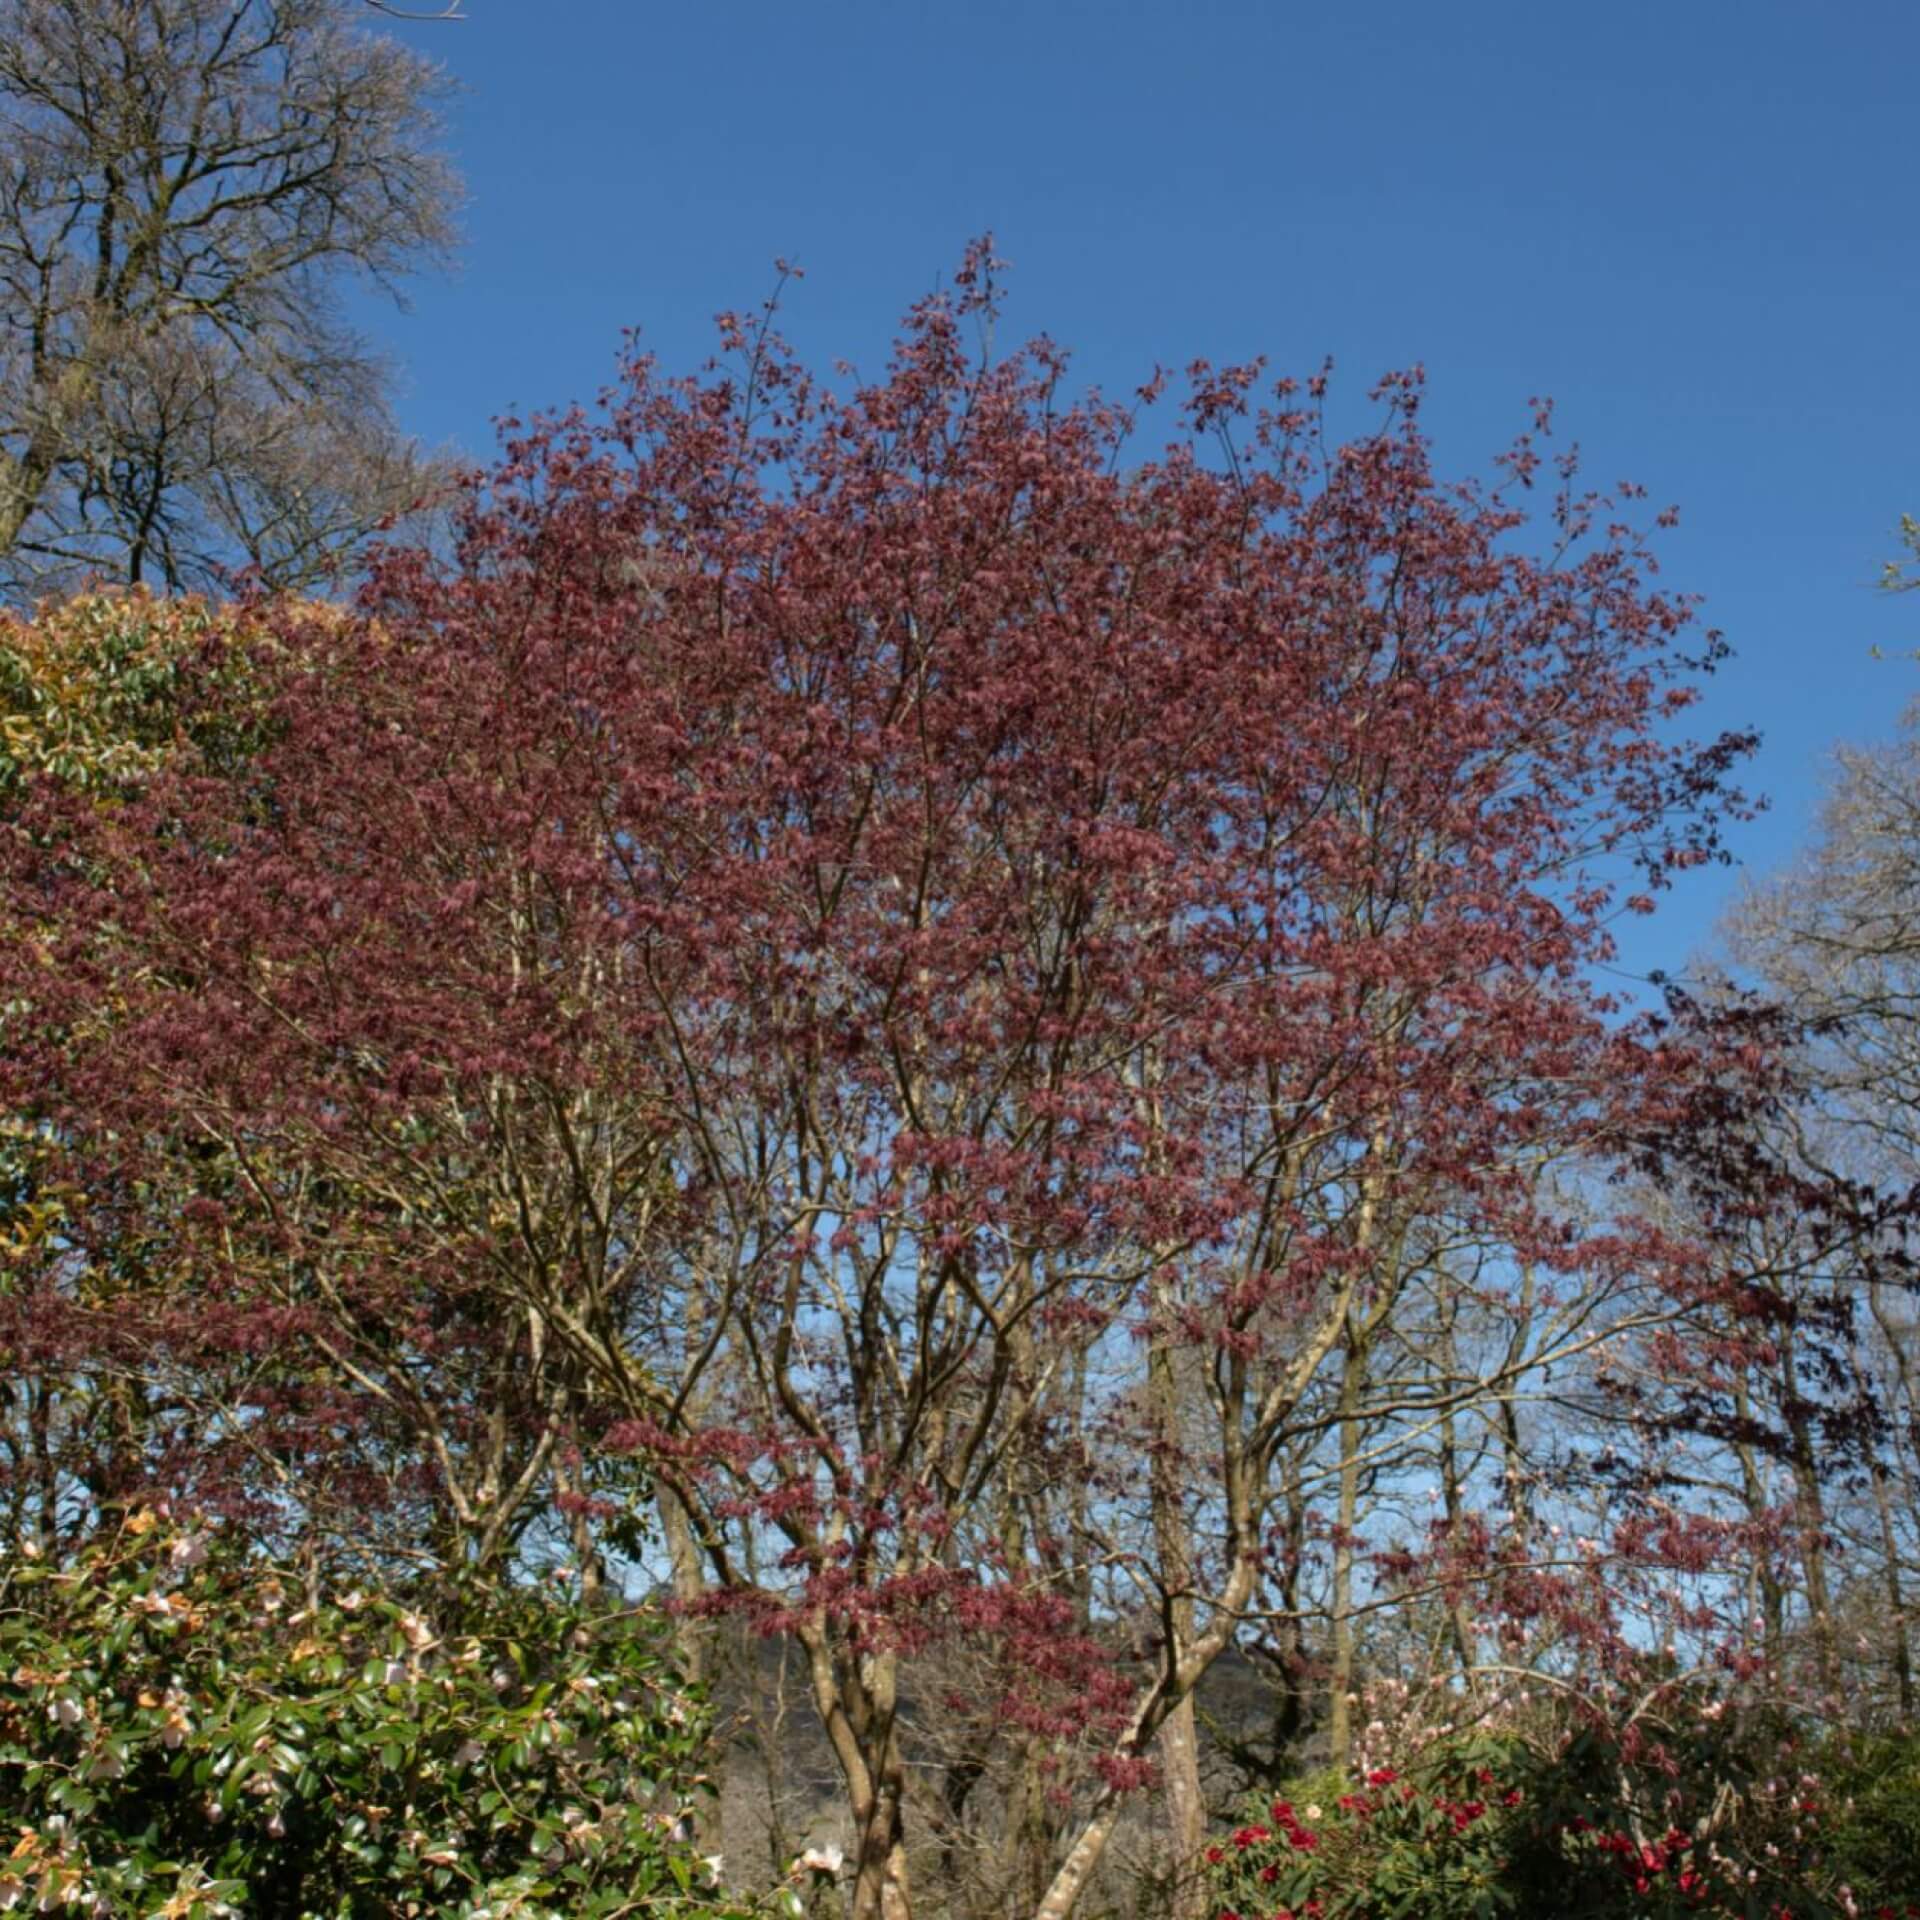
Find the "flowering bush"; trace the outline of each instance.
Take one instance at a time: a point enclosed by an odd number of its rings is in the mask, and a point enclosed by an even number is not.
[[[711,1868],[693,1852],[688,1814],[705,1733],[700,1705],[683,1691],[644,1617],[590,1618],[554,1586],[496,1595],[456,1630],[391,1598],[345,1591],[318,1598],[217,1535],[176,1530],[146,1513],[61,1567],[17,1555],[0,1583],[0,1817],[15,1834],[10,1856],[0,1844],[0,1906],[121,1916],[312,1915],[584,1916],[714,1909]]]
[[[1813,1775],[1763,1776],[1714,1728],[1711,1754],[1587,1730],[1543,1746],[1511,1736],[1453,1737],[1403,1768],[1377,1765],[1351,1784],[1327,1776],[1267,1805],[1208,1853],[1224,1920],[1486,1920],[1498,1914],[1553,1915],[1558,1920],[1680,1920],[1680,1915],[1730,1920],[1811,1920],[1830,1915],[1904,1916],[1914,1854],[1865,1846],[1847,1860],[1836,1843],[1843,1821]]]

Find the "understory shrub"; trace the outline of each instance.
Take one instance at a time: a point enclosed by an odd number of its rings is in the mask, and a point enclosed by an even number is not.
[[[0,1814],[14,1841],[0,1850],[0,1907],[180,1919],[233,1912],[346,1920],[373,1915],[514,1916],[710,1912],[721,1903],[691,1835],[706,1729],[702,1704],[681,1686],[652,1614],[594,1615],[554,1581],[473,1599],[459,1619],[436,1620],[393,1597],[355,1590],[315,1593],[211,1529],[182,1529],[143,1512],[60,1566],[16,1554],[0,1581]]]
[[[1863,1913],[1879,1920],[1913,1920],[1920,1915],[1920,1733],[1849,1738],[1829,1743],[1816,1759],[1815,1770],[1829,1782],[1831,1816],[1828,1845],[1833,1875],[1853,1889]]]
[[[1774,1729],[1744,1738],[1737,1726],[1706,1718],[1686,1740],[1623,1737],[1593,1726],[1548,1739],[1503,1733],[1447,1737],[1402,1766],[1374,1766],[1353,1782],[1322,1774],[1263,1802],[1207,1855],[1222,1920],[1492,1920],[1501,1915],[1576,1920],[1826,1920],[1826,1915],[1901,1920],[1920,1911],[1920,1749],[1900,1742],[1857,1753],[1849,1766]]]

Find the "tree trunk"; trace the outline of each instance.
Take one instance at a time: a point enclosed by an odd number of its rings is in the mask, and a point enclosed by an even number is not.
[[[1451,1408],[1441,1415],[1439,1433],[1442,1498],[1450,1536],[1457,1537],[1463,1516],[1463,1504],[1459,1476],[1455,1421]],[[1471,1610],[1457,1587],[1448,1597],[1447,1606],[1450,1633],[1463,1682],[1470,1692],[1477,1691],[1477,1641]]]
[[[1887,1476],[1883,1463],[1876,1458],[1871,1476],[1880,1531],[1889,1609],[1889,1624],[1893,1640],[1892,1655],[1901,1721],[1910,1723],[1914,1715],[1915,1694],[1908,1620],[1902,1581],[1897,1533],[1894,1525]]]
[[[1170,1911],[1175,1920],[1204,1920],[1209,1908],[1208,1887],[1199,1865],[1206,1840],[1206,1810],[1202,1791],[1194,1700],[1189,1695],[1174,1708],[1159,1732],[1159,1746],[1172,1855]]]
[[[1757,1598],[1757,1615],[1761,1623],[1762,1655],[1770,1674],[1777,1674],[1783,1654],[1784,1594],[1768,1556],[1754,1556],[1750,1584]],[[1741,1465],[1743,1496],[1750,1517],[1757,1527],[1762,1526],[1772,1504],[1754,1447],[1742,1442],[1735,1447]],[[1734,1383],[1734,1407],[1737,1418],[1743,1422],[1750,1420],[1750,1402],[1745,1382],[1737,1378]]]
[[[894,1720],[896,1655],[885,1653],[863,1658],[860,1665],[868,1670],[861,1680],[871,1741],[868,1765],[870,1788],[863,1805],[856,1801],[857,1861],[852,1907],[853,1920],[910,1920],[911,1902],[905,1839],[905,1772]]]
[[[51,424],[43,423],[34,433],[20,461],[15,464],[0,453],[0,557],[12,552],[23,534],[27,524],[45,492],[52,475],[58,448],[58,437]]]
[[[661,1482],[656,1492],[656,1504],[668,1553],[670,1581],[676,1611],[673,1626],[676,1659],[684,1679],[697,1684],[706,1679],[707,1655],[705,1624],[689,1609],[703,1596],[705,1585],[692,1526],[684,1505],[672,1488]]]
[[[1311,1668],[1300,1605],[1300,1578],[1305,1559],[1307,1509],[1296,1462],[1288,1461],[1283,1502],[1285,1515],[1283,1557],[1278,1588],[1283,1617],[1278,1636],[1282,1648],[1283,1678],[1272,1724],[1273,1764],[1276,1780],[1286,1768],[1286,1754],[1307,1724]]]
[[[1911,1651],[1910,1628],[1902,1578],[1898,1530],[1893,1511],[1891,1478],[1883,1458],[1876,1460],[1874,1484],[1887,1571],[1886,1575],[1894,1620],[1896,1677],[1902,1720],[1912,1721],[1916,1703]],[[1895,1370],[1899,1398],[1905,1402],[1905,1431],[1909,1437],[1915,1432],[1913,1382],[1905,1339],[1886,1309],[1883,1288],[1876,1282],[1870,1289],[1870,1308]],[[1908,1511],[1914,1508],[1913,1487],[1907,1460],[1896,1437],[1893,1454]],[[1897,1436],[1902,1423],[1892,1422]]]
[[[1029,1737],[1022,1744],[1016,1808],[1010,1839],[1014,1868],[1007,1878],[1021,1907],[1039,1908],[1052,1878],[1056,1823],[1048,1807],[1044,1748],[1040,1740]]]
[[[854,1827],[855,1869],[850,1920],[911,1920],[911,1902],[904,1829],[905,1773],[895,1718],[897,1702],[897,1654],[887,1651],[855,1656],[843,1651],[837,1660],[825,1623],[817,1615],[797,1628],[797,1637],[805,1652],[815,1704],[841,1770]]]
[[[852,1920],[911,1920],[911,1903],[899,1781],[875,1795],[862,1818],[857,1808],[857,1862],[852,1901]]]
[[[1339,1462],[1336,1535],[1333,1548],[1332,1613],[1332,1656],[1329,1673],[1329,1715],[1330,1765],[1343,1772],[1351,1766],[1355,1659],[1353,1608],[1354,1549],[1359,1490],[1360,1424],[1356,1416],[1363,1387],[1367,1355],[1364,1345],[1350,1333],[1340,1389]]]
[[[1161,1684],[1136,1707],[1131,1725],[1114,1750],[1118,1757],[1142,1754],[1172,1710],[1191,1695],[1212,1664],[1232,1641],[1233,1625],[1253,1595],[1258,1582],[1258,1562],[1251,1544],[1235,1556],[1224,1590],[1218,1595],[1218,1612]],[[1078,1836],[1034,1911],[1033,1920],[1067,1920],[1097,1867],[1120,1813],[1121,1795],[1110,1785],[1100,1788]],[[1228,1501],[1235,1511],[1235,1532],[1249,1544],[1255,1537],[1243,1479],[1236,1488],[1234,1468],[1228,1467]]]
[[[1147,1361],[1155,1419],[1155,1455],[1151,1483],[1154,1530],[1165,1590],[1166,1659],[1173,1665],[1183,1657],[1193,1638],[1194,1607],[1190,1590],[1191,1555],[1182,1501],[1179,1402],[1173,1353],[1163,1333],[1157,1338]],[[1206,1885],[1196,1869],[1206,1840],[1206,1813],[1199,1768],[1199,1748],[1193,1700],[1189,1694],[1172,1709],[1160,1729],[1158,1739],[1171,1851],[1171,1911],[1175,1920],[1204,1920],[1208,1904]]]
[[[710,1624],[690,1610],[706,1589],[691,1520],[679,1496],[663,1482],[656,1487],[656,1505],[668,1553],[670,1582],[674,1603],[672,1628],[676,1663],[683,1678],[691,1685],[702,1686],[711,1678],[709,1652]],[[697,1845],[704,1852],[718,1851],[720,1800],[718,1793],[700,1799],[691,1810]],[[728,1763],[726,1746],[718,1744],[711,1761],[722,1785]],[[750,1653],[747,1684],[755,1684]]]
[[[1790,1461],[1795,1493],[1795,1512],[1802,1570],[1810,1616],[1817,1679],[1823,1692],[1831,1692],[1837,1684],[1837,1643],[1827,1575],[1827,1527],[1813,1435],[1805,1407],[1798,1394],[1791,1347],[1783,1347],[1783,1386],[1791,1440]]]

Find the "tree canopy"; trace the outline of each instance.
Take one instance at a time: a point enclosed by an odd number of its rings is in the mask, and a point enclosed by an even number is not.
[[[351,614],[263,605],[168,686],[172,745],[103,797],[76,780],[30,781],[8,819],[7,1088],[64,1223],[14,1297],[13,1339],[86,1381],[119,1380],[95,1495],[165,1488],[379,1561],[497,1577],[538,1538],[570,1541],[581,1565],[658,1548],[685,1622],[725,1615],[792,1643],[846,1796],[857,1916],[906,1914],[917,1820],[963,1844],[973,1784],[990,1771],[1006,1834],[995,1895],[1057,1918],[1082,1898],[1125,1806],[1156,1778],[1202,1823],[1192,1703],[1209,1670],[1252,1638],[1297,1662],[1310,1619],[1332,1623],[1321,1692],[1336,1764],[1352,1762],[1369,1619],[1438,1615],[1442,1663],[1471,1694],[1506,1670],[1624,1701],[1657,1665],[1747,1658],[1740,1559],[1776,1545],[1739,1501],[1663,1502],[1686,1422],[1631,1413],[1620,1383],[1662,1379],[1677,1329],[1750,1327],[1766,1252],[1717,1243],[1647,1181],[1753,1202],[1739,1153],[1688,1160],[1730,1103],[1778,1099],[1753,1028],[1720,1016],[1636,1017],[1593,983],[1615,922],[1717,852],[1744,737],[1685,744],[1676,724],[1723,648],[1652,575],[1653,524],[1543,462],[1541,420],[1483,484],[1434,474],[1413,377],[1382,383],[1371,429],[1330,444],[1323,386],[1198,365],[1169,435],[1149,448],[1135,407],[1069,398],[1053,347],[991,361],[964,344],[993,293],[985,253],[917,309],[884,376],[845,391],[813,379],[758,317],[724,323],[732,360],[680,381],[635,358],[602,413],[536,421],[466,493],[453,547],[387,549]],[[910,1673],[951,1675],[944,1718],[912,1709]],[[952,1797],[916,1808],[913,1779],[933,1769]],[[1575,1488],[1583,1433],[1602,1478]]]
[[[286,587],[333,579],[368,529],[417,503],[431,485],[425,464],[390,421],[387,368],[342,316],[341,283],[357,275],[387,288],[446,248],[457,194],[434,119],[444,80],[426,58],[367,27],[365,10],[345,0],[8,0],[0,9],[0,586],[15,598],[104,574],[173,588],[209,585],[238,570]]]

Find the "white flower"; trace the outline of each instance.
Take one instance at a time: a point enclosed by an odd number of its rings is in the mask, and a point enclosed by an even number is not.
[[[1304,1818],[1311,1822],[1318,1822],[1324,1818],[1323,1810],[1319,1805],[1310,1804],[1304,1808]]]
[[[797,1865],[805,1870],[829,1876],[837,1876],[841,1870],[845,1857],[842,1849],[836,1845],[817,1848],[808,1848],[799,1858]]]

